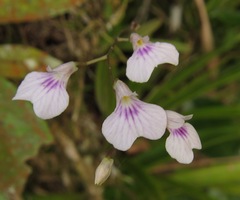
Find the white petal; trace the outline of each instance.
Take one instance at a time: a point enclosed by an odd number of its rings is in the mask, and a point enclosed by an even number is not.
[[[13,100],[27,100],[32,102],[34,110],[37,116],[43,119],[49,119],[59,115],[65,110],[68,105],[69,101],[69,97],[66,89],[65,89],[69,78],[77,69],[74,62],[68,62],[57,67],[53,69],[47,66],[47,72],[32,72],[27,75],[20,85],[15,96],[14,95]]]
[[[155,42],[157,43],[152,43],[154,44],[154,48],[153,52],[158,60],[157,66],[158,65],[164,63],[169,63],[174,65],[178,65],[179,61],[179,54],[174,45],[173,45],[169,43],[165,43]]]
[[[178,161],[179,163],[188,164],[192,162],[194,156],[193,153],[191,146],[189,143],[190,142],[181,136],[170,133],[170,134],[166,141],[166,149],[170,156]]]
[[[128,59],[127,64],[126,74],[128,78],[132,81],[137,82],[147,82],[149,79],[155,67],[157,67],[159,64],[168,63],[175,65],[177,65],[178,64],[179,54],[175,47],[171,44],[167,43],[161,43],[157,42],[155,43],[151,43],[149,42],[137,48],[137,47],[133,48],[135,49],[133,55]],[[135,37],[134,42],[136,39]]]
[[[120,116],[116,113],[114,111],[111,115],[106,118],[102,126],[102,132],[108,142],[112,144],[117,149],[124,151],[128,150],[132,145],[138,136],[136,130],[132,130],[126,122],[124,117],[118,117]]]
[[[116,80],[118,81],[115,81],[114,86],[114,88],[116,92],[117,104],[123,96],[136,96],[138,95],[134,92],[132,92],[126,84],[120,80]]]
[[[50,70],[52,71],[68,75],[68,77],[73,73],[79,69],[77,68],[75,62],[71,61],[70,62],[64,63],[60,65],[59,66],[52,69]]]
[[[33,106],[35,114],[39,117],[43,119],[50,119],[59,115],[66,109],[69,103],[69,96],[64,87],[60,85],[57,86],[57,87],[50,90],[50,91],[39,89],[39,93],[38,93],[34,95],[35,99],[33,99]]]
[[[20,86],[19,86],[16,94],[13,98],[13,100],[25,100],[32,101],[34,93],[37,92],[38,89],[42,82],[48,78],[49,78],[49,73],[45,72],[32,72],[28,74],[21,83]]]
[[[135,126],[139,128],[140,127],[142,126],[143,127],[139,129],[140,136],[153,140],[160,139],[165,132],[167,124],[167,119],[165,111],[159,106],[142,102],[143,104],[142,109],[139,115],[139,116],[135,122]]]
[[[69,101],[69,97],[66,91],[64,84],[60,81],[55,79],[54,75],[52,73],[44,72],[32,72],[27,75],[18,88],[17,92],[13,100],[27,100],[32,102],[35,114],[39,117],[43,119],[49,119],[59,115],[65,110],[68,105]]]
[[[151,59],[145,59],[145,58],[141,56],[135,51],[131,57],[129,58],[127,62],[126,75],[131,81],[136,82],[142,83],[143,82],[147,82],[149,79],[154,69],[155,65]]]
[[[170,133],[169,137],[167,138],[166,145],[166,149],[170,156],[176,159],[178,162],[187,164],[193,161],[193,153],[192,148],[201,149],[201,142],[199,137],[196,131],[192,125],[188,123],[185,123],[181,128],[177,129],[169,129]]]
[[[198,134],[194,127],[190,124],[189,123],[185,123],[185,125],[184,125],[187,129],[187,131],[189,135],[188,139],[191,145],[191,148],[200,149],[202,148],[201,142]]]
[[[174,111],[168,110],[166,110],[167,118],[167,127],[171,129],[176,129],[182,127],[185,122],[184,116]]]
[[[166,114],[164,110],[160,107],[152,104],[148,104],[136,99],[132,99],[133,104],[128,107],[126,107],[119,105],[111,115],[105,120],[103,124],[102,129],[103,134],[109,143],[113,144],[113,146],[117,149],[124,151],[128,150],[136,139],[137,138],[142,136],[143,137],[154,140],[161,138],[165,131],[166,127]]]
[[[182,127],[185,122],[185,120],[190,120],[193,116],[194,115],[189,115],[185,116],[178,113],[174,111],[168,110],[166,110],[167,118],[168,122],[167,127],[171,129],[176,129]]]

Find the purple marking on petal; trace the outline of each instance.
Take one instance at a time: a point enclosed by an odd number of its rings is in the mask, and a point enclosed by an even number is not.
[[[133,116],[134,115],[138,115],[139,112],[135,106],[134,104],[132,107]],[[136,104],[136,106],[137,106],[137,105]]]
[[[43,89],[47,89],[47,93],[51,90],[57,88],[59,86],[61,89],[62,83],[58,80],[56,80],[51,76],[49,77],[40,84],[45,88]]]
[[[134,122],[136,116],[137,116],[139,112],[134,105],[131,105],[129,106],[125,108],[124,107],[124,112],[125,116],[124,114],[126,120],[128,121],[131,116],[131,118]]]
[[[128,111],[126,107],[124,110],[125,117],[128,122]]]
[[[148,52],[151,51],[152,51],[152,47],[150,45],[146,45],[145,47]]]
[[[141,109],[141,105],[139,105],[139,102],[133,98],[131,98],[131,103],[127,105],[125,105],[120,102],[116,107],[114,111],[119,117],[122,117],[122,115],[127,122],[132,119],[134,122],[135,120],[135,119],[139,112],[139,109]]]
[[[49,88],[47,92],[47,93],[51,90],[57,88],[57,87],[62,85],[60,83],[57,79],[55,82],[51,82],[52,84],[48,86]]]
[[[137,52],[137,54],[143,57],[146,55],[148,55],[151,50],[152,52],[152,50],[151,46],[147,45],[143,47],[138,49]]]
[[[181,136],[183,138],[187,137],[188,133],[185,127],[183,126],[177,129],[174,129],[172,130],[173,134],[177,136]]]
[[[120,115],[118,116],[121,117],[122,113],[122,105],[119,103],[116,108],[114,112],[115,112]]]
[[[141,48],[137,50],[137,54],[143,57],[143,52]]]
[[[134,122],[134,114],[132,109],[131,108],[130,106],[128,109],[128,110],[131,117]]]
[[[54,80],[52,77],[49,77],[40,84],[43,85],[44,88],[48,87]]]

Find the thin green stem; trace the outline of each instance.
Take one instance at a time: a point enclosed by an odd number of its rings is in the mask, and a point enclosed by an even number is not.
[[[114,42],[110,47],[107,53],[106,54],[102,56],[88,61],[83,63],[77,63],[76,61],[76,64],[78,64],[86,66],[91,65],[98,62],[105,60],[109,60],[109,55],[113,50],[115,46],[118,42],[126,42],[130,40],[127,38],[123,38],[117,37],[114,41]],[[111,70],[111,67],[108,68]]]
[[[117,40],[117,42],[129,42],[129,38],[124,38],[118,37]]]
[[[108,54],[106,54],[98,58],[96,58],[92,60],[88,61],[84,64],[89,65],[96,63],[100,61],[106,60],[108,56]]]
[[[113,83],[114,83],[114,78],[112,68],[110,64],[110,54],[113,52],[114,48],[118,42],[126,42],[130,40],[127,38],[116,37],[113,42],[111,46],[109,48],[106,54],[102,56],[88,61],[83,63],[77,63],[77,62],[75,63],[81,66],[86,66],[91,65],[98,62],[105,60],[107,60],[108,70],[109,68],[109,73]]]

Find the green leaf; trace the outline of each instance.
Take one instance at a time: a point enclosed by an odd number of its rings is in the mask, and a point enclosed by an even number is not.
[[[158,17],[157,19],[154,19],[150,20],[147,22],[141,25],[137,32],[141,35],[143,36],[147,35],[151,35],[152,34],[157,30],[159,29],[162,24],[162,19],[161,21]]]
[[[113,84],[109,74],[109,70],[107,64],[104,62],[100,62],[102,63],[98,63],[96,70],[95,87],[95,93],[97,104],[100,110],[105,116],[113,112],[115,105],[116,105],[115,100],[115,94],[113,88]]]
[[[235,33],[236,32],[229,32],[229,35],[225,37],[228,39],[221,48],[219,48],[212,52],[198,56],[186,63],[177,67],[177,69],[173,71],[166,77],[164,82],[160,85],[158,85],[152,88],[145,100],[150,102],[159,103],[159,100],[164,99],[166,99],[166,95],[175,95],[175,93],[171,93],[175,87],[176,88],[180,86],[185,87],[185,85],[189,85],[188,84],[184,82],[192,77],[192,75],[197,73],[207,65],[210,60],[217,56],[220,56],[222,53],[227,52],[240,41],[240,36]],[[204,86],[208,85],[208,82],[204,81]],[[198,84],[196,82],[201,80],[196,80],[198,81],[194,81],[194,84]],[[205,78],[208,76],[206,72],[205,73]],[[201,79],[204,79],[204,77],[201,77]],[[176,89],[177,92],[180,89]]]
[[[31,1],[19,0],[13,2],[8,0],[1,0],[0,4],[1,8],[5,8],[4,9],[0,9],[0,23],[19,22],[23,22],[37,20],[42,19],[60,14],[65,12],[72,7],[78,5],[82,3],[82,0],[60,0],[56,1],[46,0],[40,0],[42,1],[35,0]]]
[[[197,97],[212,90],[217,89],[217,88],[228,84],[234,81],[236,81],[240,79],[240,72],[238,68],[239,64],[238,63],[234,66],[229,66],[229,70],[225,70],[225,74],[224,72],[217,80],[213,81],[211,81],[209,73],[200,76],[184,87],[177,92],[168,99],[165,101],[164,105],[173,108],[175,108],[180,105],[185,101],[190,99],[192,100]]]
[[[196,187],[209,186],[222,186],[235,182],[239,182],[239,176],[237,176],[240,172],[240,162],[234,162],[216,163],[215,165],[209,166],[208,167],[183,171],[176,172],[171,175],[170,178],[171,179],[185,185],[195,185]]]
[[[218,19],[223,23],[229,26],[238,26],[239,24],[240,18],[240,14],[238,10],[234,10],[228,9],[225,8],[225,9],[214,10],[211,14],[212,19],[213,18],[217,18]]]
[[[201,120],[218,119],[222,119],[231,118],[240,119],[240,105],[231,105],[227,106],[211,106],[202,107],[194,109],[194,119],[197,120]]]
[[[46,70],[46,66],[50,66],[53,67],[58,65],[61,64],[61,61],[51,56],[44,52],[34,48],[22,45],[12,45],[8,44],[10,45],[0,45],[0,59],[1,63],[0,72],[0,76],[11,78],[23,78],[29,71],[36,70]]]
[[[1,151],[0,158],[0,196],[6,196],[9,192],[11,193],[12,191],[19,195],[20,195],[22,191],[27,178],[31,170],[25,165],[26,160],[36,155],[39,148],[43,143],[48,143],[52,141],[51,135],[46,123],[35,116],[31,106],[28,102],[22,101],[11,101],[16,91],[15,87],[9,82],[2,78],[0,78],[0,108],[1,106],[0,113],[0,153]]]

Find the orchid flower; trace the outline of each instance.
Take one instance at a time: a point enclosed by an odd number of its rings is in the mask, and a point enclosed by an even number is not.
[[[69,78],[77,69],[74,62],[68,62],[57,67],[53,69],[47,66],[47,72],[33,72],[29,73],[21,83],[17,90],[16,94],[13,98],[13,100],[26,100],[32,102],[34,111],[37,116],[43,119],[49,119],[59,115],[66,109],[69,103],[69,96],[66,90],[66,86]]]
[[[162,42],[156,42],[154,43],[149,41],[149,37],[147,36],[142,37],[136,33],[132,33],[130,37],[130,40],[133,46],[133,51],[134,49],[133,55],[128,59],[127,64],[126,74],[128,78],[132,81],[141,83],[143,82],[147,82],[149,79],[155,67],[157,67],[159,64],[168,63],[175,65],[178,65],[179,54],[175,47],[171,44]]]
[[[185,120],[187,120],[191,119],[193,115],[184,116],[176,112],[172,111],[166,111],[167,117],[167,129],[169,130],[170,134],[166,141],[166,149],[170,156],[175,159],[180,163],[188,164],[192,162],[194,156],[192,150],[193,148],[197,149],[201,149],[202,147],[200,139],[197,132],[194,127],[190,124],[189,123],[185,123]]]
[[[165,131],[167,124],[167,120],[166,113],[161,107],[156,105],[143,102],[138,99],[136,93],[131,91],[126,84],[119,80],[117,80],[114,85],[114,87],[116,94],[116,107],[113,113],[108,116],[105,120],[102,126],[102,132],[108,142],[112,144],[117,149],[124,151],[128,150],[132,145],[135,140],[139,137],[144,137],[152,140],[156,140],[162,137]]]

